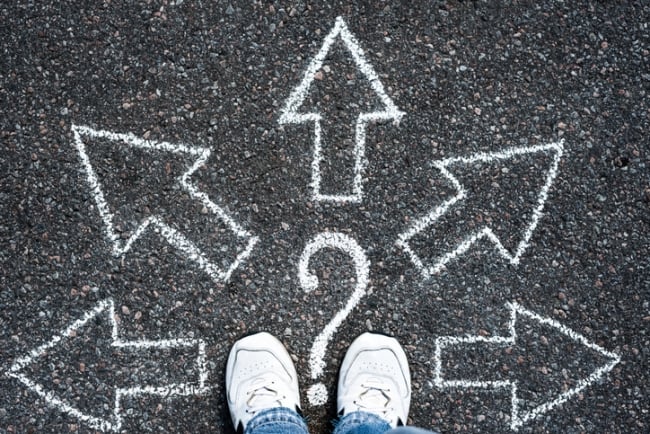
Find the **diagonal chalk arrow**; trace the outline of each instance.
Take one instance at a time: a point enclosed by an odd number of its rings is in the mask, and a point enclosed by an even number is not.
[[[103,130],[97,130],[86,126],[72,125],[73,142],[78,152],[90,188],[104,225],[106,236],[111,243],[113,255],[118,257],[126,254],[137,240],[150,228],[157,230],[167,242],[176,248],[186,259],[195,263],[216,281],[227,281],[234,270],[247,258],[258,239],[232,219],[222,208],[211,200],[205,193],[200,191],[191,183],[190,178],[206,161],[211,153],[210,148],[196,147],[141,139],[131,134],[121,134]],[[162,152],[190,158],[194,161],[181,176],[176,179],[176,184],[189,195],[192,200],[201,204],[211,213],[217,216],[234,235],[245,243],[243,248],[227,266],[219,266],[180,230],[169,224],[160,214],[152,214],[142,220],[127,240],[121,241],[114,223],[115,218],[114,211],[109,205],[105,197],[104,190],[89,156],[84,140],[100,139],[107,140],[116,147],[130,147],[147,152]],[[157,187],[152,185],[151,190]]]
[[[434,366],[434,384],[440,388],[465,388],[498,390],[502,389],[510,391],[511,416],[510,421],[510,429],[517,430],[530,421],[560,406],[586,388],[598,381],[609,372],[620,362],[620,356],[590,342],[583,336],[555,321],[525,309],[515,302],[507,305],[510,311],[509,332],[508,336],[452,336],[438,337],[435,342]],[[503,373],[501,359],[504,348],[510,348],[508,353],[512,354],[513,348],[518,352],[523,353],[518,363],[529,370],[535,371],[538,365],[558,363],[547,359],[549,354],[559,354],[562,362],[568,362],[570,350],[572,357],[577,357],[572,353],[592,353],[594,362],[580,365],[598,365],[589,375],[581,377],[567,369],[562,369],[561,377],[562,385],[551,384],[551,377],[547,371],[542,378],[543,384],[526,384],[525,379],[533,374],[524,372],[521,380],[513,377],[509,370]],[[540,336],[546,336],[547,345],[535,358],[534,349],[539,346]],[[467,366],[469,361],[473,361],[474,368],[471,377],[467,371],[473,369]],[[569,343],[563,347],[558,345],[563,339]],[[558,350],[553,351],[552,346],[557,346]],[[499,349],[496,357],[494,348]],[[566,383],[573,386],[565,388]],[[567,353],[561,348],[568,348]]]
[[[49,405],[78,419],[88,426],[97,430],[119,432],[123,425],[122,404],[125,398],[147,395],[153,395],[167,398],[177,396],[202,395],[208,392],[205,342],[200,339],[178,339],[125,341],[119,338],[118,327],[113,299],[108,299],[100,303],[81,318],[71,324],[44,344],[30,351],[28,355],[16,360],[6,374],[10,377],[18,380],[39,396]],[[57,393],[55,386],[42,383],[53,375],[42,376],[42,381],[34,379],[26,372],[29,368],[57,351],[60,358],[72,358],[78,352],[73,350],[77,346],[82,351],[90,346],[90,356],[86,353],[86,361],[96,358],[98,354],[115,352],[135,359],[135,372],[122,381],[130,384],[127,388],[116,384],[96,385],[98,375],[86,375],[86,381],[93,383],[92,394],[106,394],[114,397],[112,409],[96,408],[85,408],[92,400],[93,396],[83,396],[78,399],[69,399]],[[148,378],[141,383],[136,379],[133,385],[133,377],[143,377],[144,366],[155,365]],[[80,360],[65,360],[58,360],[57,366],[79,366]],[[101,323],[109,342],[104,346],[97,329]],[[181,353],[180,357],[163,357],[155,358],[156,353],[170,352]],[[179,372],[179,366],[173,362],[178,359],[190,359],[191,363],[183,363],[180,367],[191,372]],[[173,381],[181,375],[188,375],[194,378],[190,381]],[[123,358],[111,354],[119,363]],[[113,382],[117,372],[107,379]],[[118,365],[117,369],[122,371],[123,367]],[[146,359],[153,359],[147,364]]]
[[[403,117],[404,113],[398,109],[386,92],[377,74],[364,55],[359,43],[349,30],[342,17],[338,17],[333,28],[326,37],[319,51],[309,64],[300,83],[292,92],[287,100],[279,118],[279,124],[314,122],[314,148],[311,168],[312,174],[311,184],[313,200],[318,201],[348,202],[359,203],[363,198],[362,178],[366,159],[365,154],[366,128],[369,122],[392,120],[397,123]],[[353,59],[357,68],[369,83],[371,87],[383,105],[383,110],[359,113],[356,117],[354,128],[355,133],[354,144],[354,176],[352,184],[352,194],[321,194],[321,165],[323,161],[322,151],[323,147],[322,127],[323,115],[315,110],[302,114],[299,110],[317,73],[321,68],[325,59],[337,38],[341,40]]]
[[[504,151],[489,153],[479,153],[466,157],[449,158],[433,163],[457,191],[455,196],[435,208],[423,217],[418,219],[411,224],[406,231],[400,234],[396,243],[407,253],[412,261],[425,278],[440,272],[451,261],[464,254],[477,242],[483,239],[490,241],[494,246],[496,253],[507,260],[512,264],[518,264],[522,255],[528,246],[533,233],[540,220],[549,190],[556,176],[563,151],[564,143],[560,142],[536,146],[512,148]],[[433,228],[438,221],[453,209],[457,210],[471,199],[480,201],[482,197],[478,197],[465,187],[453,173],[455,166],[469,167],[490,164],[500,164],[505,166],[510,160],[531,154],[542,154],[551,156],[551,164],[544,176],[543,182],[532,211],[518,242],[513,249],[509,250],[499,238],[489,223],[485,223],[468,231],[467,236],[440,255],[434,258],[432,263],[426,263],[416,252],[412,245],[411,240],[418,235]],[[503,186],[508,189],[514,186]]]

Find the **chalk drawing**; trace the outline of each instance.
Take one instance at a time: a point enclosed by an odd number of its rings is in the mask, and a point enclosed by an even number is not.
[[[396,242],[408,255],[425,279],[438,273],[451,261],[465,253],[476,242],[485,238],[493,243],[498,254],[514,265],[518,264],[522,255],[528,246],[531,237],[540,220],[549,190],[556,176],[564,147],[564,141],[554,143],[529,147],[521,147],[513,148],[499,152],[474,154],[468,157],[449,158],[433,163],[451,183],[458,192],[455,196],[434,209],[428,214],[412,223],[408,229],[399,236]],[[460,164],[468,165],[488,163],[496,161],[508,160],[521,155],[540,153],[551,153],[553,157],[551,165],[546,174],[545,182],[537,198],[537,202],[529,222],[514,252],[508,251],[489,227],[484,227],[468,236],[452,250],[437,258],[432,265],[426,265],[410,246],[409,240],[432,225],[454,205],[468,197],[468,192],[456,177],[449,171],[449,166]]]
[[[316,380],[322,375],[326,365],[325,358],[326,350],[330,340],[336,331],[365,294],[369,279],[369,270],[370,264],[364,251],[354,239],[342,233],[330,232],[325,232],[317,235],[306,245],[299,260],[298,273],[300,284],[304,291],[311,292],[318,287],[318,277],[309,271],[309,262],[311,257],[320,250],[327,248],[339,249],[349,254],[355,264],[356,279],[355,288],[342,309],[336,313],[320,334],[316,337],[310,352],[309,364],[312,379]],[[325,404],[328,399],[327,388],[320,382],[311,386],[308,391],[308,400],[312,405],[317,406]]]
[[[605,349],[589,341],[581,335],[554,320],[544,317],[525,309],[516,303],[508,303],[506,307],[510,308],[509,335],[489,337],[483,336],[470,336],[460,337],[456,336],[438,337],[435,342],[434,365],[434,384],[440,388],[470,388],[493,389],[510,389],[511,395],[511,413],[510,426],[512,430],[517,430],[524,424],[549,411],[561,405],[601,378],[612,370],[614,366],[620,362],[620,356]],[[521,411],[520,406],[521,402],[518,396],[518,381],[505,380],[491,381],[457,380],[445,380],[442,370],[442,350],[457,345],[480,343],[503,345],[515,345],[517,341],[516,325],[518,316],[525,316],[542,325],[551,326],[577,343],[597,352],[609,360],[609,362],[595,370],[586,378],[580,380],[571,388],[555,398],[536,407],[529,411]]]
[[[120,431],[123,421],[121,403],[124,397],[134,397],[142,395],[153,395],[163,397],[198,395],[203,395],[209,392],[210,388],[207,384],[208,373],[206,363],[206,357],[205,342],[201,339],[169,339],[153,341],[148,340],[126,341],[119,338],[118,327],[113,299],[108,299],[101,302],[95,307],[55,336],[48,342],[31,351],[25,356],[16,360],[6,374],[20,381],[30,390],[38,395],[49,405],[56,408],[65,413],[77,418],[90,427],[104,432],[113,431]],[[87,414],[75,407],[74,402],[67,402],[57,397],[54,392],[45,390],[43,386],[28,377],[22,370],[33,363],[37,359],[47,354],[49,350],[65,341],[74,338],[79,330],[102,314],[109,319],[113,347],[135,351],[153,348],[158,349],[169,349],[186,348],[196,352],[197,356],[194,362],[197,370],[197,379],[193,382],[183,382],[161,386],[150,386],[142,385],[126,388],[116,388],[112,418],[103,418]]]
[[[312,177],[311,181],[312,199],[316,201],[348,202],[357,203],[362,201],[363,197],[362,179],[366,161],[365,153],[366,127],[369,122],[392,120],[397,124],[405,113],[398,109],[386,92],[377,74],[364,55],[359,43],[349,30],[342,17],[338,17],[333,28],[326,37],[319,51],[309,64],[300,83],[292,92],[287,100],[279,118],[279,124],[287,124],[309,122],[314,122],[314,145],[313,158],[311,166]],[[354,165],[354,176],[352,188],[352,194],[337,194],[331,195],[321,194],[321,176],[322,148],[321,125],[322,115],[317,112],[302,113],[298,111],[307,94],[316,73],[320,70],[331,47],[339,36],[350,53],[358,69],[368,81],[371,87],[383,104],[384,110],[362,113],[358,114],[355,130]]]
[[[112,244],[112,254],[117,257],[125,255],[131,248],[134,242],[141,237],[146,230],[151,227],[158,231],[166,241],[180,251],[186,259],[195,263],[215,281],[227,281],[232,273],[250,254],[258,239],[232,219],[221,207],[209,199],[206,193],[200,191],[191,183],[190,179],[194,172],[204,165],[212,152],[209,148],[189,146],[141,139],[131,134],[123,134],[102,130],[97,130],[85,126],[73,125],[74,144],[79,154],[92,193],[101,217],[104,223],[105,235]],[[159,151],[196,157],[195,161],[178,180],[182,188],[189,193],[190,197],[198,201],[210,212],[218,216],[235,235],[246,240],[246,245],[229,266],[222,268],[211,262],[201,250],[182,233],[165,223],[159,216],[153,215],[146,218],[126,241],[121,242],[113,224],[114,216],[106,201],[100,183],[86,151],[82,136],[98,139],[102,139],[147,151]]]

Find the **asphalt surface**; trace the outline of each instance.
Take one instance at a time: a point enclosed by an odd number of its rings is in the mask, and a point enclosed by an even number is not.
[[[327,433],[336,414],[333,402],[338,365],[350,341],[367,329],[396,336],[405,347],[412,369],[413,397],[409,423],[443,432],[509,432],[513,427],[511,388],[444,387],[436,381],[436,344],[439,337],[481,336],[486,340],[452,348],[441,356],[445,380],[517,381],[519,417],[535,414],[517,427],[522,433],[643,433],[649,431],[650,217],[650,8],[646,2],[526,1],[482,2],[322,2],[123,1],[5,2],[0,7],[0,132],[2,147],[0,170],[0,431],[11,433],[95,432],[99,429],[61,406],[111,421],[117,387],[196,381],[195,348],[112,349],[108,310],[81,325],[77,322],[107,299],[113,301],[119,338],[124,342],[174,340],[205,343],[208,392],[186,395],[122,397],[119,432],[232,433],[224,392],[224,369],[230,345],[245,334],[265,329],[280,337],[294,357],[303,389],[303,405],[312,433]],[[210,157],[190,177],[193,185],[259,241],[225,283],[210,276],[198,263],[152,229],[142,234],[125,254],[116,256],[75,142],[73,124],[160,142],[210,149]],[[280,112],[340,15],[392,100],[404,114],[399,124],[385,121],[367,124],[362,198],[359,203],[317,202],[311,194],[314,123],[279,124]],[[120,242],[128,240],[143,219],[154,214],[189,239],[221,269],[229,266],[247,242],[177,182],[197,158],[163,151],[147,151],[87,137],[84,142],[106,198]],[[323,141],[338,144],[324,148],[321,185],[325,193],[349,192],[354,172],[352,144],[356,114],[382,106],[344,43],[335,41],[300,110],[321,112]],[[305,293],[297,277],[300,256],[306,244],[321,232],[342,232],[358,242],[370,263],[369,287],[326,346],[325,371],[319,379],[330,388],[330,401],[320,408],[309,404],[304,393],[311,384],[309,357],[314,340],[351,295],[356,281],[354,265],[347,253],[326,248],[312,256],[309,267],[319,278],[318,290]],[[426,277],[396,240],[417,221],[454,198],[458,190],[436,162],[475,155],[493,156],[482,163],[460,163],[448,168],[469,193],[410,240],[411,249],[429,267],[479,229],[489,226],[507,251],[515,251],[541,202],[541,214],[517,262],[506,259],[485,237]],[[529,149],[551,143],[563,143],[563,151],[545,198],[539,198],[552,166],[552,152],[521,153],[507,160],[494,157],[500,150]],[[516,343],[499,343],[488,339],[508,335],[512,306],[537,315],[518,318]],[[16,368],[32,351],[50,343],[73,323],[79,329]],[[18,372],[46,393],[41,396],[17,377]],[[565,393],[568,399],[540,411],[539,407]]]

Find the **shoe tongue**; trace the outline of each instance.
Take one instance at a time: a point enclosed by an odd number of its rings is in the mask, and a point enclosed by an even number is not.
[[[360,396],[361,400],[363,406],[369,408],[385,408],[388,404],[390,400],[389,396],[385,392],[387,385],[377,378],[370,378],[364,381],[363,387],[366,389]]]
[[[267,378],[263,377],[256,377],[258,378],[254,378],[251,382],[251,386],[261,386],[266,383],[268,383],[270,382]]]
[[[371,408],[381,408],[385,407],[388,401],[386,397],[382,391],[377,389],[369,389],[364,393],[363,402],[363,406]]]
[[[261,376],[260,378],[254,379],[251,383],[251,387],[252,391],[247,403],[252,411],[258,411],[256,410],[276,406],[281,402],[277,391],[272,387],[271,382]]]
[[[381,389],[386,387],[385,383],[383,382],[381,378],[377,377],[370,377],[364,380],[364,384],[370,387],[375,387]]]

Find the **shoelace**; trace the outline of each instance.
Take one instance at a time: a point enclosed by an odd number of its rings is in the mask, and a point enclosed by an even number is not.
[[[284,396],[280,396],[277,390],[272,387],[275,383],[274,381],[269,381],[262,378],[255,381],[257,388],[247,391],[248,398],[246,402],[247,408],[245,412],[255,414],[261,410],[277,406],[282,406],[281,400],[287,398]]]
[[[354,403],[357,406],[369,412],[377,414],[385,414],[393,409],[390,405],[391,401],[390,388],[379,380],[371,379],[366,382],[361,384],[361,386],[364,390],[360,393]]]

